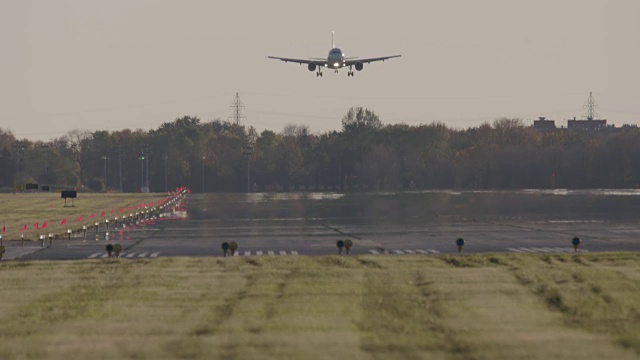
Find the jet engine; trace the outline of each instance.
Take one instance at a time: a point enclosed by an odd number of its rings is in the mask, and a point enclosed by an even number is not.
[[[356,62],[355,65],[355,69],[358,71],[364,70],[363,69],[364,64],[361,62]]]
[[[309,63],[308,66],[308,70],[311,71],[315,71],[317,66],[315,66],[317,65],[313,63]]]

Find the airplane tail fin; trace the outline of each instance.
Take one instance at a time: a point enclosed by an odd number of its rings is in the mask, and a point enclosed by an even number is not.
[[[336,32],[332,31],[332,49],[335,48],[335,33]]]

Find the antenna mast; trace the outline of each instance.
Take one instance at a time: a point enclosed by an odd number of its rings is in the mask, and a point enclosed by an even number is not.
[[[229,116],[229,120],[233,121],[236,125],[240,125],[240,120],[246,120],[246,116],[243,115],[243,111],[245,107],[243,103],[241,101],[239,97],[239,93],[236,93],[236,96],[234,101],[230,107],[233,111],[232,115]]]

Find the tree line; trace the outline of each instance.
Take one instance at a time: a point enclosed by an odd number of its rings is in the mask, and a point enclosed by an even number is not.
[[[453,129],[439,122],[414,126],[402,124],[385,125],[372,110],[352,107],[342,118],[342,130],[312,134],[305,125],[288,125],[279,133],[267,129],[259,133],[254,128],[220,120],[204,121],[192,116],[184,116],[150,131],[137,130],[103,131],[72,130],[65,135],[47,142],[18,139],[8,129],[0,129],[0,188],[10,192],[19,184],[37,183],[55,188],[74,188],[95,191],[114,191],[135,192],[146,186],[154,193],[184,185],[197,192],[246,191],[249,177],[252,191],[395,189],[514,189],[537,188],[636,188],[640,183],[640,131],[636,128],[614,131],[555,130],[543,131],[526,126],[521,119],[502,118],[465,129]]]

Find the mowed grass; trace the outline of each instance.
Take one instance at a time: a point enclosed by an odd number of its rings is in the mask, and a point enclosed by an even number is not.
[[[71,204],[71,199],[67,199],[67,208],[59,193],[34,193],[0,194],[0,232],[4,225],[8,230],[4,233],[0,233],[7,240],[16,240],[21,238],[23,227],[26,223],[25,239],[36,240],[39,235],[52,233],[57,234],[64,234],[67,229],[76,230],[84,225],[90,227],[96,222],[103,222],[108,218],[111,222],[115,216],[120,217],[139,210],[126,211],[127,208],[153,202],[157,204],[161,200],[165,199],[167,195],[163,193],[133,193],[95,194],[78,192],[78,198],[73,201],[73,208]],[[36,221],[40,227],[46,220],[47,224],[47,229],[35,229]],[[61,221],[66,218],[68,225],[62,225]],[[80,215],[84,216],[82,222],[77,221]],[[94,219],[89,218],[92,213],[96,215]],[[121,208],[125,208],[123,213],[118,212]],[[104,210],[105,217],[100,216]],[[112,210],[116,212],[112,215]]]
[[[551,255],[519,254],[492,254],[453,256],[342,256],[312,257],[296,256],[213,258],[162,258],[151,260],[108,260],[47,262],[0,262],[0,359],[36,359],[101,358],[167,359],[182,358],[207,359],[499,359],[627,359],[640,358],[640,255],[633,253]]]

